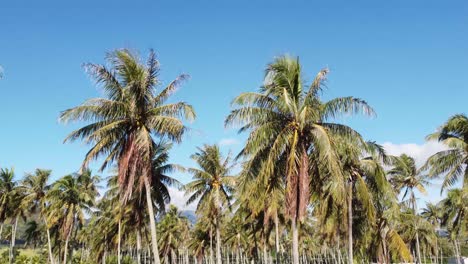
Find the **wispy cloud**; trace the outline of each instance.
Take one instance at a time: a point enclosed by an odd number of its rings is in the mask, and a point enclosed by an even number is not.
[[[239,141],[237,139],[231,138],[224,138],[222,139],[217,143],[221,146],[230,146],[239,144]]]
[[[388,154],[393,155],[397,155],[406,154],[414,158],[418,167],[423,165],[429,157],[439,151],[447,149],[446,146],[436,141],[430,141],[423,144],[405,143],[407,144],[395,144],[390,142],[386,142],[382,144]]]

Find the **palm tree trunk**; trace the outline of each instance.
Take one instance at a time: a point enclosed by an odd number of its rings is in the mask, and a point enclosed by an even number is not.
[[[348,184],[348,234],[348,262],[349,264],[353,264],[353,229],[352,231],[353,226],[353,222],[352,217],[353,217],[352,212],[352,199],[353,183],[351,179]]]
[[[121,219],[119,219],[118,224],[118,246],[117,251],[118,249],[117,255],[118,259],[117,260],[118,264],[121,264]]]
[[[3,230],[4,223],[2,222],[0,226],[0,241],[1,241]]]
[[[416,238],[417,262],[419,264],[421,264],[421,259],[420,246],[419,237],[417,229],[417,220],[415,217],[415,221],[414,226],[415,224]],[[416,199],[414,195],[414,194],[413,190],[411,194],[412,195],[411,200],[412,198],[412,204],[413,208],[414,216],[417,217],[417,210]]]
[[[145,191],[146,192],[147,208],[150,219],[151,240],[154,262],[154,264],[160,264],[159,252],[158,250],[157,239],[156,230],[155,215],[153,209],[153,205],[151,197],[151,188],[147,177],[144,177]]]
[[[47,248],[49,251],[49,260],[50,264],[54,264],[55,260],[54,259],[54,255],[52,253],[52,243],[50,241],[50,234],[49,227],[47,223],[47,219],[44,215],[42,218],[44,219],[44,224],[46,229],[47,239]]]
[[[457,243],[458,245],[456,237],[453,241],[454,245],[456,258],[457,264],[462,264],[460,257],[459,249]]]
[[[297,217],[295,216],[296,217],[292,217],[291,221],[292,239],[292,264],[299,264],[299,247],[298,234]]]
[[[13,250],[15,246],[16,234],[18,220],[19,216],[16,216],[15,221],[14,228],[13,226],[12,232],[12,236],[10,246],[10,259],[9,257],[10,264],[14,263],[13,262],[13,258],[14,258],[13,254]]]
[[[70,229],[67,235],[65,242],[64,253],[63,264],[67,264],[67,260],[68,246],[69,241],[72,231],[72,227],[70,227]],[[73,227],[73,224],[72,225]]]
[[[107,250],[105,249],[103,254],[102,263],[102,264],[106,264],[106,260]]]
[[[214,264],[213,257],[213,248],[212,233],[212,228],[210,224],[210,264]]]
[[[383,263],[385,264],[389,261],[388,254],[387,246],[386,242],[386,238],[384,238],[382,239],[383,255]]]
[[[279,224],[278,213],[276,209],[275,214],[274,222],[275,226],[275,241],[276,259],[276,263],[279,263]]]
[[[221,239],[220,234],[219,217],[221,208],[219,198],[219,186],[216,191],[216,198],[215,202],[217,207],[218,207],[218,211],[215,217],[215,221],[216,243],[216,258],[217,264],[222,264],[221,255]]]
[[[141,264],[141,235],[139,227],[136,233],[137,252],[137,264]]]
[[[43,220],[45,225],[47,237],[48,244],[49,262],[52,264],[54,264],[54,258],[53,256],[51,242],[50,233],[46,217],[44,216],[43,215]]]

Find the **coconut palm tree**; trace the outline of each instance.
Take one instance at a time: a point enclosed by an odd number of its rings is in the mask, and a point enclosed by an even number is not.
[[[238,179],[238,183],[236,187],[236,204],[241,207],[247,210],[252,214],[247,214],[247,218],[257,218],[261,216],[263,223],[263,228],[268,227],[271,221],[273,222],[275,234],[275,252],[277,262],[279,262],[280,248],[280,235],[279,226],[280,218],[283,218],[284,193],[284,181],[283,177],[284,173],[285,165],[284,159],[277,162],[277,163],[274,169],[274,175],[270,177],[265,177],[266,175],[260,173],[261,166],[247,166],[254,161],[247,161],[245,166]],[[243,221],[248,220],[244,218]]]
[[[436,231],[435,242],[435,247],[436,263],[438,260],[438,255],[439,249],[438,244],[437,230],[440,229],[441,222],[442,218],[442,211],[439,205],[437,204],[430,203],[426,203],[426,207],[422,209],[421,216],[428,222],[434,227],[432,228]]]
[[[47,221],[52,225],[58,225],[60,229],[60,238],[65,242],[63,250],[63,263],[67,264],[68,250],[69,243],[72,237],[73,232],[84,225],[85,221],[85,213],[90,214],[92,209],[95,205],[95,200],[97,195],[95,186],[95,182],[92,181],[97,179],[87,172],[82,174],[77,173],[65,176],[54,182],[49,192],[47,193],[46,198],[50,204],[48,210]]]
[[[189,222],[187,218],[181,215],[176,206],[171,205],[169,209],[166,213],[162,218],[158,224],[158,230],[160,235],[159,240],[160,247],[163,255],[166,259],[170,259],[172,261],[167,261],[167,264],[172,263],[177,263],[177,258],[173,258],[178,255],[178,250],[185,251],[186,247],[186,241],[188,240],[189,232]],[[186,253],[184,251],[184,256]]]
[[[0,171],[0,223],[1,221],[0,234],[2,234],[3,226],[8,217],[11,203],[10,204],[11,197],[15,188],[17,184],[14,180],[14,169],[1,168]]]
[[[461,263],[460,258],[460,246],[458,240],[460,235],[466,232],[468,228],[468,187],[465,187],[461,189],[452,189],[447,192],[447,197],[443,199],[440,203],[442,210],[442,223],[446,226],[450,233],[450,237],[454,244],[455,251],[458,263]]]
[[[219,148],[217,145],[204,145],[202,148],[198,148],[198,151],[190,157],[197,163],[199,168],[189,168],[187,171],[193,175],[193,181],[185,185],[184,189],[189,197],[186,204],[190,204],[199,199],[196,212],[200,215],[207,214],[214,223],[216,235],[216,260],[218,264],[222,264],[221,255],[221,240],[220,219],[225,209],[231,207],[230,200],[230,194],[235,183],[235,177],[230,175],[233,166],[230,155],[225,158],[223,157]]]
[[[325,102],[321,100],[320,96],[328,69],[321,70],[310,85],[305,84],[299,59],[283,56],[267,66],[264,84],[258,93],[252,92],[244,93],[234,99],[232,104],[236,107],[228,116],[225,122],[226,126],[241,125],[240,132],[250,131],[250,135],[240,155],[257,162],[261,156],[265,158],[262,167],[262,173],[273,175],[274,166],[280,158],[284,157],[286,165],[286,196],[285,200],[286,204],[287,216],[291,219],[293,264],[299,264],[298,225],[304,218],[310,197],[310,189],[312,178],[319,178],[319,168],[325,169],[338,180],[343,178],[338,159],[333,147],[333,140],[330,134],[340,134],[350,136],[357,136],[356,132],[347,126],[329,122],[342,113],[350,113],[363,112],[367,114],[374,114],[373,110],[361,99],[350,97],[338,98]],[[315,182],[311,188],[320,189]],[[251,163],[250,166],[258,166],[258,163]],[[340,195],[345,192],[336,192]],[[309,158],[314,155],[314,159]]]
[[[391,180],[395,187],[398,192],[404,189],[404,193],[401,199],[405,200],[408,196],[409,199],[405,202],[411,209],[415,217],[413,218],[416,232],[415,234],[416,244],[416,251],[417,255],[418,263],[421,263],[421,256],[419,238],[418,231],[417,233],[419,218],[415,216],[417,216],[418,212],[415,193],[415,189],[416,189],[423,194],[427,194],[425,186],[429,184],[426,178],[426,176],[422,175],[418,170],[416,166],[414,158],[411,157],[405,154],[403,154],[394,160],[394,167],[387,173],[392,177]]]
[[[14,259],[13,251],[15,246],[17,229],[18,222],[19,218],[25,218],[25,208],[21,205],[24,197],[24,193],[23,189],[19,186],[17,181],[14,180],[15,174],[13,169],[0,169],[0,218],[2,221],[2,229],[4,221],[10,220],[12,225],[11,231],[11,235],[9,253],[9,263],[13,263]]]
[[[118,50],[108,54],[107,58],[111,68],[102,65],[94,64],[85,64],[85,69],[104,89],[106,98],[98,98],[90,99],[79,106],[61,112],[60,120],[64,121],[75,120],[91,123],[71,133],[64,141],[70,141],[81,139],[93,145],[82,163],[84,167],[92,160],[102,156],[105,157],[101,170],[115,162],[118,166],[119,185],[122,190],[122,201],[126,203],[134,190],[135,182],[141,189],[144,185],[146,195],[148,215],[150,219],[151,236],[153,251],[153,259],[156,264],[160,263],[156,237],[155,214],[152,206],[151,189],[151,160],[154,149],[154,137],[166,138],[179,143],[187,129],[180,118],[184,117],[188,120],[195,119],[195,113],[192,107],[184,102],[166,103],[167,99],[171,96],[182,81],[189,77],[185,74],[178,77],[162,90],[157,92],[157,88],[161,83],[158,77],[160,68],[154,52],[150,51],[149,57],[145,65],[134,52],[127,50]]]
[[[440,127],[437,132],[434,133],[427,136],[427,140],[438,140],[450,149],[438,152],[430,157],[428,159],[423,168],[425,169],[429,169],[429,175],[432,177],[444,176],[444,180],[442,185],[441,192],[445,189],[453,185],[461,178],[464,186],[468,185],[468,117],[463,114],[458,114],[449,118],[447,122]]]
[[[46,231],[48,248],[49,258],[49,263],[54,264],[54,259],[52,249],[50,233],[46,217],[46,213],[47,205],[46,196],[50,186],[48,183],[51,174],[51,170],[36,169],[34,173],[30,173],[26,174],[24,179],[22,180],[21,185],[24,190],[25,194],[23,201],[23,205],[28,208],[31,214],[39,213],[41,220],[44,221],[44,227]]]

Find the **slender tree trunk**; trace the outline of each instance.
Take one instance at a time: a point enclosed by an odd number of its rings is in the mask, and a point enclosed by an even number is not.
[[[147,208],[150,219],[151,240],[154,262],[154,264],[160,264],[160,261],[158,248],[156,231],[155,214],[154,214],[152,201],[151,196],[151,188],[147,177],[144,177],[145,190],[146,192]]]
[[[278,264],[279,262],[279,229],[279,225],[278,212],[276,209],[275,214],[274,222],[275,226],[275,243],[276,263]]]
[[[16,216],[15,221],[14,227],[12,229],[12,236],[10,246],[10,253],[9,251],[10,259],[9,257],[10,264],[14,263],[13,262],[14,255],[12,254],[14,253],[13,251],[15,246],[16,234],[18,220],[19,216]]]
[[[383,260],[384,264],[385,264],[389,261],[387,247],[386,243],[386,239],[384,238],[382,239],[383,255]]]
[[[2,240],[2,236],[4,223],[2,222],[0,226],[0,242]]]
[[[65,240],[65,247],[63,251],[63,264],[67,264],[68,245],[68,241],[70,241],[70,237],[73,229],[73,223],[71,227],[70,226],[70,231],[68,231],[67,238]]]
[[[222,264],[221,253],[221,244],[220,229],[220,225],[219,221],[221,210],[221,206],[219,198],[219,187],[220,189],[219,185],[216,190],[215,197],[215,203],[218,211],[217,212],[215,216],[215,222],[216,242],[216,260],[217,264]]]
[[[51,264],[54,264],[54,258],[52,250],[50,234],[50,230],[49,229],[47,220],[45,216],[43,216],[43,220],[45,225],[47,238],[48,244],[48,246],[49,260]]]
[[[268,262],[267,247],[266,238],[265,234],[261,235],[263,236],[263,261],[265,264],[269,263]]]
[[[212,231],[212,227],[210,224],[210,264],[214,264],[213,255],[213,246]]]
[[[416,234],[416,245],[417,263],[420,264],[421,264],[421,258],[420,245],[418,232],[417,230],[418,226],[417,221],[418,219],[415,218],[415,224],[414,222]],[[410,194],[412,195],[411,200],[412,198],[414,216],[416,217],[417,215],[417,210],[416,199],[413,192]]]
[[[349,264],[353,264],[353,229],[352,231],[353,226],[353,222],[352,217],[353,217],[352,212],[352,201],[353,183],[351,179],[348,184],[348,234],[348,262]]]
[[[299,264],[299,241],[298,230],[297,217],[292,217],[291,221],[292,239],[292,264]]]
[[[456,237],[453,242],[454,243],[455,251],[456,258],[457,264],[462,264],[460,257],[459,249]]]
[[[106,264],[107,249],[105,249],[103,254],[102,263],[102,264]]]
[[[141,264],[141,247],[142,249],[141,240],[141,235],[140,230],[138,227],[136,234],[137,250],[137,264]]]
[[[118,250],[117,255],[117,260],[118,264],[121,264],[121,219],[119,219],[118,224],[118,243],[117,252]]]

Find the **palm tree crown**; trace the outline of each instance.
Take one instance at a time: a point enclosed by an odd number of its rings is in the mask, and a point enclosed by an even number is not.
[[[118,172],[120,185],[125,191],[123,199],[130,197],[133,188],[133,184],[139,177],[149,177],[150,173],[151,157],[154,145],[152,136],[166,137],[177,142],[181,140],[182,136],[187,129],[179,118],[184,117],[189,120],[195,119],[195,113],[192,107],[184,102],[166,104],[166,100],[174,93],[180,82],[188,78],[185,74],[181,75],[160,91],[156,93],[156,87],[161,84],[158,78],[159,70],[159,64],[153,51],[151,51],[147,63],[143,64],[136,55],[128,50],[118,50],[108,54],[107,58],[111,65],[111,69],[106,66],[88,63],[84,65],[86,70],[104,89],[106,98],[96,98],[85,101],[82,105],[61,112],[60,120],[64,121],[75,120],[89,122],[91,123],[73,132],[64,140],[69,141],[81,139],[94,145],[86,155],[83,165],[87,166],[88,162],[101,156],[106,157],[100,169],[103,169],[114,161],[118,161],[119,168]],[[140,181],[140,187],[144,183]]]
[[[429,175],[433,177],[444,175],[444,180],[442,186],[441,191],[455,184],[458,179],[462,178],[463,184],[464,186],[468,184],[468,119],[466,115],[462,114],[451,116],[445,124],[440,127],[436,133],[431,134],[426,138],[429,140],[438,140],[450,149],[441,151],[431,156],[427,161],[424,167],[429,169]]]

